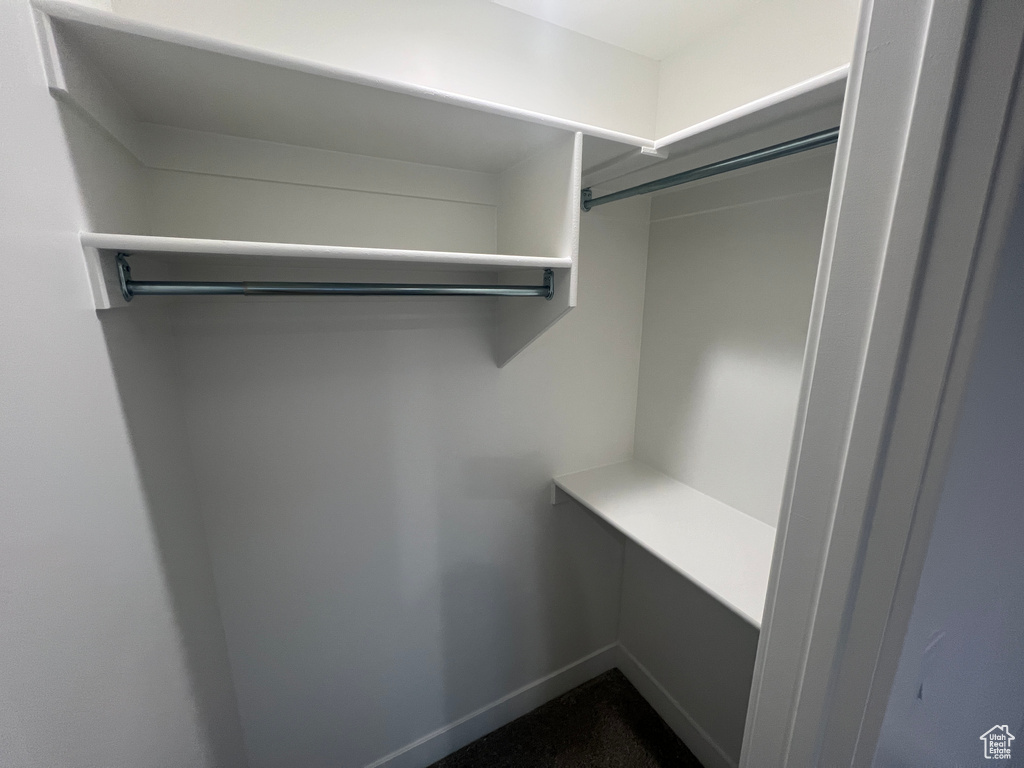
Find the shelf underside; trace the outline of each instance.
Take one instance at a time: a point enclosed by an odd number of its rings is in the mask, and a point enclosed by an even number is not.
[[[774,528],[635,460],[554,478],[557,502],[561,492],[589,509],[635,543],[696,584],[755,626],[760,627],[764,606],[775,538]]]
[[[297,59],[154,26],[66,2],[36,2],[53,28],[53,57],[60,60],[62,83],[70,99],[87,109],[96,100],[85,90],[111,90],[123,109],[119,117],[109,107],[96,116],[143,124],[156,124],[217,134],[496,174],[573,130],[463,105],[454,97],[424,89],[395,90],[401,86],[339,70],[312,61]],[[122,139],[132,126],[120,126],[113,131]]]

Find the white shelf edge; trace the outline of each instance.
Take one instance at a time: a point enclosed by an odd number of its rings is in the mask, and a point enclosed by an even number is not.
[[[144,22],[107,11],[82,5],[72,0],[32,0],[32,7],[49,18],[80,23],[313,75],[362,85],[553,128],[609,140],[658,155],[666,148],[845,80],[850,66],[844,65],[660,138],[643,137],[492,101],[355,71],[317,61]]]
[[[655,140],[653,150],[661,153],[676,144],[772,108],[783,105],[846,80],[850,69],[848,64],[828,71],[715,116]]]
[[[561,502],[560,493],[572,499],[593,513],[617,531],[720,602],[756,628],[760,628],[775,538],[775,528],[637,461],[631,460],[553,478],[552,503]],[[677,487],[682,495],[701,499],[701,506],[715,508],[716,512],[731,515],[731,523],[743,526],[756,540],[756,551],[748,551],[740,556],[745,558],[752,554],[760,560],[755,588],[759,599],[751,599],[751,595],[738,597],[722,587],[728,582],[710,574],[700,572],[689,564],[669,555],[665,535],[655,542],[639,534],[622,513],[610,508],[622,503],[631,490],[626,484],[616,485],[613,475],[624,470],[634,470],[655,479],[662,488],[653,492],[664,498],[664,488],[670,484]],[[592,480],[601,474],[610,479],[595,494]],[[615,500],[608,503],[596,502],[594,497],[608,493]],[[735,539],[724,532],[721,541],[735,543]],[[580,486],[591,485],[591,492],[581,491]],[[729,557],[721,557],[718,562],[727,562]],[[680,515],[685,514],[685,510],[679,509]],[[636,492],[635,484],[631,491]]]
[[[667,175],[721,157],[712,157],[691,161],[686,156],[693,151],[701,152],[720,144],[735,141],[738,136],[769,129],[774,125],[826,107],[831,103],[841,104],[843,96],[838,91],[848,78],[849,65],[843,65],[655,140],[648,153],[631,149],[588,170],[585,175],[583,187],[600,187],[604,185],[629,186],[651,180],[645,174],[652,174],[651,178]],[[672,163],[681,159],[687,160],[683,168],[672,167]],[[829,126],[808,127],[807,132],[824,128]],[[604,188],[600,194],[613,190]]]
[[[157,236],[89,232],[82,232],[79,237],[83,246],[102,250],[135,253],[225,256],[247,256],[258,258],[309,259],[342,262],[355,260],[369,262],[504,268],[570,268],[574,265],[572,257],[538,257],[514,255],[358,247]]]
[[[380,77],[331,65],[318,61],[276,52],[140,21],[111,12],[85,6],[70,0],[32,0],[33,8],[53,19],[81,23],[268,65],[421,98],[575,133],[579,132],[637,147],[649,147],[654,143],[651,139],[495,102],[419,85]]]

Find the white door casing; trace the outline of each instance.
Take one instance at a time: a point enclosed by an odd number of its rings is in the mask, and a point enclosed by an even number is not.
[[[971,353],[1020,172],[1023,144],[1013,99],[1024,27],[1024,7],[1012,0],[961,2],[952,0],[865,0],[849,81],[805,363],[804,382],[744,738],[741,766],[870,765],[921,569]]]

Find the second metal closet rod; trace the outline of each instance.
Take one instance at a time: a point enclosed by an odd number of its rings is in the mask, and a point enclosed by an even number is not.
[[[596,206],[635,196],[649,193],[750,166],[835,143],[838,139],[839,127],[835,127],[706,165],[595,198],[589,188],[582,190],[581,206],[587,212]]]

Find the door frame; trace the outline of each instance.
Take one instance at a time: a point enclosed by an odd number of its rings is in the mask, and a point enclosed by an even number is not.
[[[849,79],[809,330],[800,400],[739,766],[870,766],[917,590],[971,360],[1021,176],[1024,153],[1024,97],[1018,98],[1024,7],[1018,0],[864,0]]]

